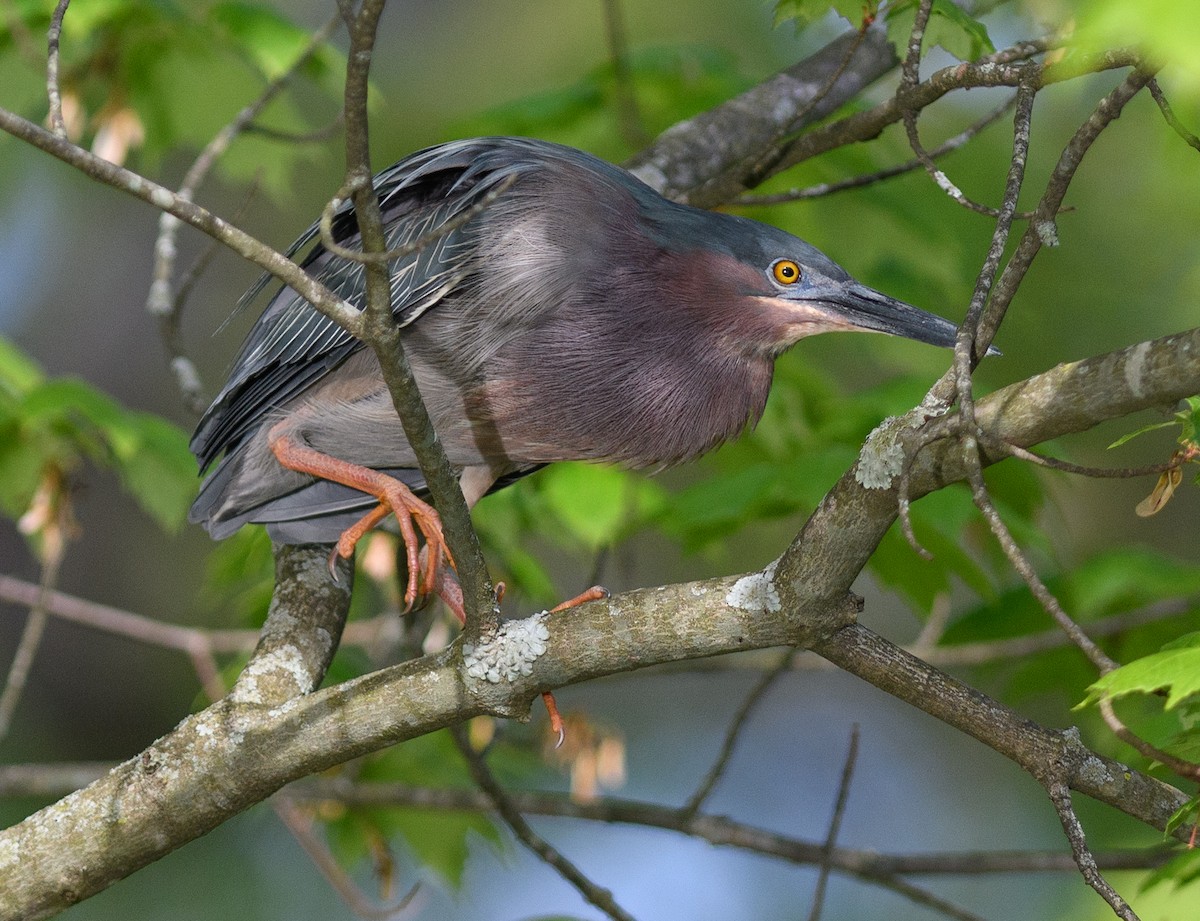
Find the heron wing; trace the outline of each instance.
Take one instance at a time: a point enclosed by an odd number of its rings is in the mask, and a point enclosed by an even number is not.
[[[225,385],[199,423],[189,445],[204,470],[223,452],[233,452],[271,411],[288,403],[364,345],[315,309],[294,290],[284,285],[276,292],[246,338]],[[375,177],[389,249],[397,249],[432,234],[475,205],[501,183],[536,166],[537,158],[528,155],[537,142],[487,138],[450,143],[416,152]],[[393,313],[402,326],[413,322],[461,283],[470,271],[469,257],[477,222],[472,220],[431,240],[427,245],[390,263]],[[300,265],[345,301],[363,309],[366,276],[363,265],[337,257],[320,243],[319,224],[314,224],[288,250],[289,258],[311,247]],[[344,202],[335,212],[332,223],[333,239],[345,248],[361,248],[352,203]],[[242,299],[243,304],[257,295],[271,279],[265,274]]]

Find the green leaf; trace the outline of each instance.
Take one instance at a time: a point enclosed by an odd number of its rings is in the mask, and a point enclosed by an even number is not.
[[[1143,434],[1160,429],[1175,427],[1177,423],[1173,421],[1168,421],[1147,425],[1126,434],[1117,439],[1108,446],[1108,449],[1114,449],[1120,447]]]
[[[9,340],[0,335],[0,396],[8,394],[14,397],[28,392],[44,379],[44,374],[38,365],[20,350]]]
[[[776,0],[773,23],[777,27],[785,22],[792,21],[798,31],[823,17],[832,11],[843,18],[856,28],[860,26],[863,20],[865,8],[869,7],[872,15],[878,4],[873,2],[868,3],[863,0]]]
[[[662,504],[661,488],[649,480],[619,468],[579,463],[556,464],[542,473],[542,489],[554,514],[574,539],[593,551],[612,544],[633,526]]]
[[[1193,695],[1200,693],[1200,631],[1183,636],[1164,647],[1162,651],[1131,662],[1104,676],[1092,684],[1082,705],[1135,693],[1152,693],[1167,690],[1166,708],[1171,709]]]
[[[226,2],[215,5],[209,12],[209,19],[225,36],[230,45],[253,62],[267,79],[273,79],[292,67],[309,42],[310,34],[270,8],[253,4],[237,2]]]
[[[1172,0],[1090,0],[1086,3],[1070,3],[1069,10],[1075,26],[1071,44],[1076,49],[1092,52],[1113,48],[1136,47],[1148,60],[1171,61],[1172,85],[1177,97],[1182,92],[1193,101],[1200,98],[1200,57],[1195,53],[1200,44],[1200,19],[1193,5]]]
[[[126,430],[130,441],[120,450],[114,445],[117,468],[124,486],[142,508],[166,531],[175,531],[182,525],[196,490],[196,463],[188,448],[188,437],[180,428],[147,413],[129,416]]]
[[[928,42],[940,46],[960,60],[972,61],[987,53],[995,52],[995,48],[984,24],[971,16],[960,6],[951,0],[934,0],[926,37]]]
[[[1200,819],[1200,796],[1193,796],[1191,800],[1183,805],[1168,819],[1164,830],[1165,834],[1170,835],[1187,822],[1194,822]]]
[[[380,819],[381,826],[392,833],[400,835],[422,865],[435,871],[456,888],[461,887],[472,832],[487,842],[500,843],[499,830],[482,814],[434,809],[406,808],[390,811]]]
[[[1085,623],[1168,598],[1186,597],[1200,592],[1200,566],[1175,560],[1144,549],[1127,548],[1097,554],[1069,570],[1045,580],[1047,585],[1074,618]],[[1044,630],[1050,627],[1049,617],[1022,584],[1014,581],[1013,586],[995,599],[970,610],[946,630],[942,642],[949,644],[1004,639]]]
[[[1200,877],[1200,848],[1193,848],[1175,855],[1162,866],[1156,869],[1146,876],[1141,885],[1141,890],[1145,891],[1165,883],[1169,883],[1175,886],[1182,886],[1197,881]],[[1190,807],[1195,809],[1195,800]]]

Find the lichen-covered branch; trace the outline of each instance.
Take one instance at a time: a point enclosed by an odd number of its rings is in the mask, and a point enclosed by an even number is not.
[[[847,590],[895,516],[895,489],[865,489],[850,474],[835,487],[773,572],[640,590],[546,617],[545,650],[512,680],[482,681],[470,676],[458,647],[284,702],[230,697],[183,721],[177,729],[100,780],[0,834],[0,918],[44,918],[197,837],[294,779],[481,713],[521,718],[540,691],[644,666],[770,646],[811,647],[841,666],[967,732],[1023,765],[1051,756],[1071,766],[1070,786],[1159,828],[1185,798],[1175,789],[1089,752],[1075,737],[1038,726],[855,625],[856,601]],[[978,422],[1012,443],[1028,445],[1200,391],[1200,329],[1064,366],[990,395],[977,403]],[[961,453],[939,440],[917,455],[912,490],[919,496],[962,477]],[[292,547],[292,564],[304,569],[325,564],[323,548]],[[291,580],[300,592],[306,580]]]

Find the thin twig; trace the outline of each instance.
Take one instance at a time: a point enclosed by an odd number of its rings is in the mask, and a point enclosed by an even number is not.
[[[1168,462],[1137,467],[1111,468],[1080,465],[1058,459],[1037,454],[1029,450],[994,437],[981,430],[976,433],[976,437],[988,448],[1045,468],[1092,478],[1128,479],[1162,473],[1182,466],[1185,462],[1182,457],[1177,457]]]
[[[271,799],[273,810],[322,875],[356,916],[374,921],[390,921],[408,913],[416,915],[424,907],[417,897],[422,890],[421,881],[417,881],[399,898],[389,904],[378,904],[365,893],[341,866],[326,844],[313,832],[311,821],[289,796],[282,794]]]
[[[254,122],[245,126],[244,133],[251,134],[271,140],[285,143],[294,144],[321,143],[328,140],[338,133],[344,126],[344,113],[340,110],[335,117],[325,126],[304,132],[296,132],[279,129]]]
[[[180,313],[200,269],[208,263],[211,255],[202,255],[194,267],[187,286],[181,285],[173,293],[172,281],[177,253],[176,241],[180,220],[168,212],[159,217],[159,232],[153,249],[155,260],[146,303],[146,310],[159,320],[161,337],[166,345],[171,365],[186,406],[194,411],[202,411],[205,406],[200,379],[193,362],[185,355],[179,337]],[[181,199],[192,201],[211,170],[237,137],[244,132],[289,83],[296,74],[330,38],[339,21],[336,15],[311,36],[307,44],[291,65],[268,83],[256,99],[247,105],[209,141],[186,172],[177,193]]]
[[[977,438],[970,375],[972,345],[975,354],[986,348],[1026,270],[1043,243],[1047,231],[1040,225],[1056,214],[1068,186],[1082,158],[1103,129],[1117,117],[1125,104],[1152,78],[1152,74],[1136,71],[1106,96],[1065,147],[1037,209],[1037,215],[999,279],[985,316],[979,284],[956,346],[953,379],[960,405],[963,450],[973,497],[1009,560],[1038,601],[1102,674],[1117,666],[1069,616],[1037,575],[1032,564],[1013,538],[992,504],[983,479]],[[1015,198],[1005,194],[1005,208],[1015,208]]]
[[[563,792],[510,790],[505,795],[521,813],[556,818],[638,826],[678,832],[721,847],[729,847],[774,858],[800,866],[817,866],[824,859],[822,842],[802,840],[719,815],[703,813],[689,819],[681,809],[652,802],[609,797],[584,803]],[[836,846],[829,857],[833,869],[871,882],[891,876],[982,876],[995,874],[1076,872],[1074,859],[1060,850],[996,851],[961,851],[892,853]],[[495,807],[483,791],[456,787],[428,787],[385,781],[362,781],[339,773],[306,778],[287,787],[287,794],[294,802],[308,804],[334,803],[349,807],[413,807],[429,810],[490,812]],[[113,769],[115,762],[68,762],[64,763],[0,765],[0,797],[29,796],[65,796]],[[1096,855],[1097,866],[1106,870],[1145,870],[1161,866],[1178,852],[1164,846],[1141,850],[1117,850]]]
[[[828,880],[832,867],[829,859],[834,850],[844,815],[857,759],[859,747],[860,727],[856,722],[852,727],[849,746],[840,779],[837,795],[824,846],[824,854],[819,869],[809,921],[819,921],[823,906]]]
[[[499,627],[499,613],[485,560],[456,473],[452,469],[432,423],[404,351],[399,327],[392,313],[390,272],[386,261],[365,261],[365,299],[361,319],[362,338],[376,355],[408,443],[412,448],[440,518],[463,592],[466,620],[464,631],[470,640],[494,636]],[[347,187],[355,189],[352,199],[363,254],[386,254],[387,239],[378,196],[373,185],[368,132],[368,96],[370,64],[384,0],[364,0],[349,25],[350,39],[345,90]],[[350,13],[347,4],[338,4],[344,15]]]
[[[1119,664],[1108,656],[1066,612],[1056,597],[1038,576],[1032,563],[1013,537],[991,501],[980,469],[970,473],[970,484],[974,501],[993,533],[1010,564],[1025,582],[1034,598],[1050,615],[1076,647],[1080,649],[1102,675],[1116,668]]]
[[[46,66],[47,93],[49,110],[48,115],[50,129],[56,136],[66,139],[67,132],[63,115],[61,94],[59,82],[59,63],[60,41],[63,22],[70,0],[58,0],[49,25],[47,41],[48,48]]]
[[[980,326],[978,336],[981,346],[989,345],[1026,273],[1043,246],[1057,244],[1057,230],[1055,222],[1073,178],[1089,149],[1099,136],[1121,113],[1124,107],[1153,77],[1153,73],[1138,68],[1101,100],[1065,146],[1046,185],[1045,191],[1035,210],[1035,215],[997,281]],[[1046,74],[1034,75],[1039,86],[1046,83]]]
[[[1147,86],[1153,98],[1159,107],[1168,124],[1184,141],[1194,148],[1200,151],[1200,137],[1185,127],[1175,114],[1160,85],[1156,79],[1151,79]]]
[[[789,649],[774,667],[763,674],[747,696],[728,726],[718,755],[704,778],[682,809],[684,815],[695,815],[711,794],[727,768],[740,737],[748,722],[750,716],[769,690],[780,677],[791,669],[797,650]]]
[[[1073,808],[1069,786],[1060,780],[1054,779],[1045,783],[1045,787],[1069,841],[1074,859],[1084,880],[1107,902],[1117,916],[1125,921],[1139,921],[1138,916],[1102,875],[1094,857],[1087,845],[1084,830]]]
[[[918,125],[918,109],[906,108],[903,113],[903,120],[909,143],[917,159],[937,185],[955,202],[977,213],[999,218],[1000,211],[973,201],[937,166],[932,157],[920,141]],[[924,34],[932,8],[932,0],[921,0],[910,35],[906,58],[903,64],[898,94],[915,88],[919,83],[919,63]]]
[[[0,741],[6,737],[40,645],[49,616],[46,603],[56,584],[63,555],[61,547],[58,551],[47,553],[42,565],[41,577],[36,599],[30,608],[27,620],[13,657],[0,698]]]
[[[288,285],[317,310],[354,335],[362,336],[363,322],[359,311],[309,275],[292,260],[211,212],[167,188],[123,167],[105,160],[74,144],[57,137],[50,132],[4,108],[0,108],[0,129],[77,169],[91,179],[136,197],[158,210],[170,213],[223,243],[235,252]]]
[[[1195,782],[1200,782],[1200,765],[1177,757],[1153,745],[1134,733],[1116,714],[1112,699],[1105,697],[1100,700],[1099,709],[1106,724],[1115,735],[1150,760],[1159,762],[1180,776]]]
[[[449,729],[464,758],[474,781],[488,798],[492,806],[522,844],[553,869],[577,890],[583,898],[615,921],[633,921],[633,917],[616,903],[610,891],[595,884],[555,848],[533,831],[507,793],[495,778],[482,755],[473,748],[464,728],[460,725]]]
[[[635,149],[644,147],[651,139],[645,127],[638,103],[629,62],[628,42],[621,0],[603,0],[607,42],[613,71],[619,128],[626,143]]]
[[[1058,601],[1037,575],[1032,564],[1012,536],[992,503],[983,477],[972,388],[971,372],[980,350],[986,350],[988,340],[978,341],[981,320],[1007,240],[1022,182],[1027,155],[1031,114],[1036,90],[1031,84],[1020,87],[1015,120],[1012,163],[992,243],[978,278],[974,294],[955,346],[954,379],[962,427],[961,437],[963,456],[974,501],[1015,570],[1020,574],[1035,597],[1099,670],[1105,672],[1116,667],[1116,663],[1104,653],[1066,613]]]
[[[770,194],[743,194],[732,201],[736,204],[749,206],[778,204],[813,199],[852,189],[860,188],[923,168],[921,159],[915,158],[904,163],[887,167],[871,173],[851,177],[842,180]],[[937,159],[963,146],[1009,111],[1015,103],[1015,94],[1002,105],[993,110],[958,134],[946,140],[928,152],[930,158]]]

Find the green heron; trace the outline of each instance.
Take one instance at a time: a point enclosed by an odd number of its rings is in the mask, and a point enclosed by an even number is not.
[[[453,142],[416,152],[376,177],[390,248],[426,238],[498,190],[491,203],[422,248],[391,263],[393,309],[421,393],[468,505],[550,462],[577,459],[659,469],[699,456],[757,421],[765,407],[776,357],[807,335],[844,329],[883,332],[941,346],[954,345],[956,325],[864,286],[811,245],[770,225],[669,202],[628,172],[579,150],[526,138],[486,138]],[[285,286],[273,296],[236,358],[228,381],[206,412],[190,443],[203,469],[225,455],[204,483],[189,515],[219,540],[249,522],[265,523],[274,540],[285,543],[337,543],[337,553],[349,558],[359,537],[394,512],[409,544],[408,603],[418,593],[414,520],[430,546],[429,579],[446,552],[436,513],[419,498],[426,488],[372,352]],[[290,255],[312,246],[301,265],[349,303],[363,303],[364,269],[325,250],[314,225],[291,247]],[[344,246],[358,246],[355,214],[348,203],[334,215],[333,237]]]

